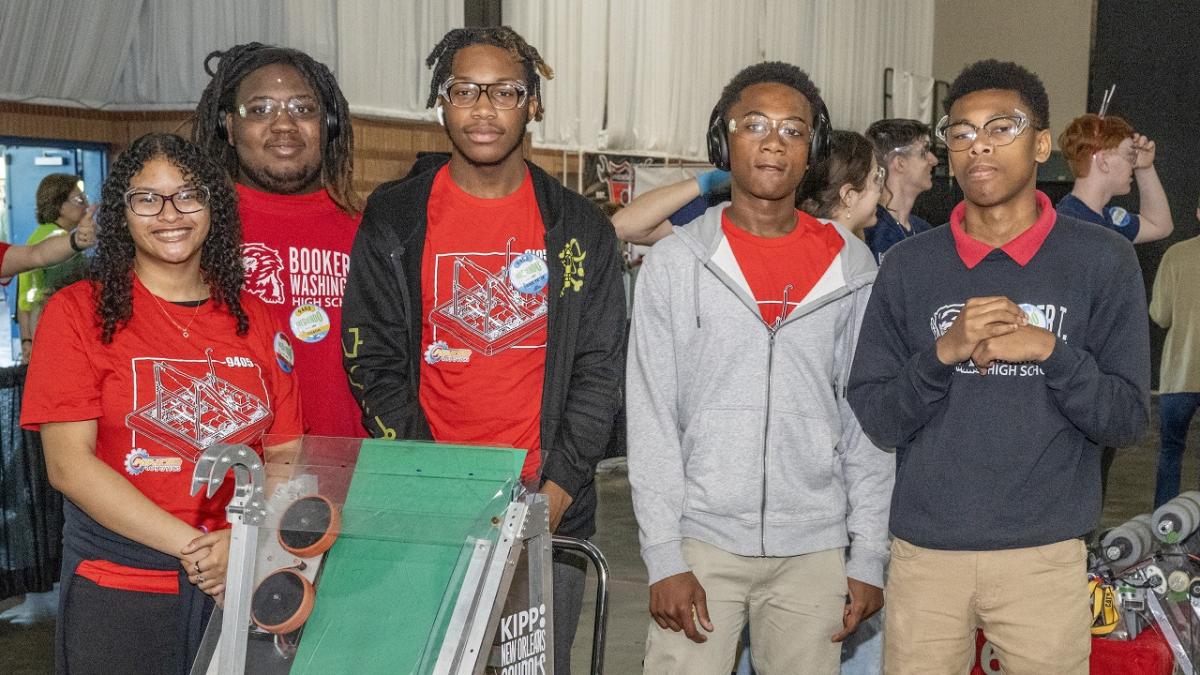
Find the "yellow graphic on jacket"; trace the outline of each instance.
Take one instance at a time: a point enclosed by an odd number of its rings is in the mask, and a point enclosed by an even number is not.
[[[563,265],[564,273],[563,286],[559,293],[561,298],[568,289],[578,292],[582,288],[585,274],[584,261],[587,253],[582,250],[576,238],[571,238],[557,256]]]

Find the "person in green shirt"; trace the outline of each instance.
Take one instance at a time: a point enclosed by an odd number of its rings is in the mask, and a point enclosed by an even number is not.
[[[17,300],[18,316],[21,339],[22,361],[27,362],[38,319],[45,302],[53,291],[81,278],[87,267],[87,257],[77,252],[60,262],[30,270],[19,274]],[[36,214],[40,224],[25,243],[32,246],[50,237],[67,235],[74,230],[88,214],[88,202],[83,190],[83,183],[76,176],[68,174],[50,174],[40,182],[36,196]]]

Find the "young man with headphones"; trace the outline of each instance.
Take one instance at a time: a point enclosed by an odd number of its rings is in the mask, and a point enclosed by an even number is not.
[[[200,100],[193,127],[193,141],[219,162],[236,183],[241,221],[247,291],[264,300],[291,334],[293,348],[280,348],[279,361],[286,369],[297,368],[307,433],[318,436],[365,437],[360,411],[341,367],[341,304],[351,247],[359,222],[358,199],[351,187],[353,136],[347,104],[329,68],[299,50],[248,43],[210,54],[204,65],[212,77]],[[208,68],[213,59],[218,60],[215,71]]]
[[[753,663],[760,672],[839,672],[840,641],[882,606],[883,567],[887,559],[887,516],[894,471],[892,456],[869,443],[843,396],[860,321],[876,271],[867,246],[838,225],[822,223],[795,209],[795,194],[808,165],[828,151],[829,122],[817,88],[803,71],[787,63],[765,62],[744,69],[725,88],[713,112],[708,138],[711,162],[732,174],[732,202],[717,206],[655,245],[644,262],[636,292],[627,375],[630,483],[650,585],[651,617],[644,670],[655,673],[730,673],[741,628],[749,620]]]
[[[435,47],[427,62],[434,69],[429,100],[452,145],[451,155],[413,177],[380,186],[370,197],[353,251],[345,299],[345,364],[373,435],[522,448],[527,451],[521,478],[528,488],[548,496],[550,529],[560,535],[586,539],[595,532],[595,466],[602,458],[621,399],[625,333],[625,301],[618,248],[612,226],[595,206],[521,156],[526,125],[542,117],[541,78],[553,75],[536,50],[508,27],[452,29]],[[582,568],[556,555],[553,567],[554,673],[570,673],[570,652],[580,612],[585,578]]]

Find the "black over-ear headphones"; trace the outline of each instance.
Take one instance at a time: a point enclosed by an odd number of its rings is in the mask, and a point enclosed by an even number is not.
[[[707,135],[708,160],[719,169],[728,171],[730,167],[728,133],[728,124],[718,108],[714,108],[711,115]],[[808,167],[827,158],[830,151],[830,140],[831,124],[828,111],[823,101],[820,101],[814,116],[814,123],[808,151]]]

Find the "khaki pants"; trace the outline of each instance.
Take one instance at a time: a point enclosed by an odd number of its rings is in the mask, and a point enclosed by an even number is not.
[[[884,670],[887,675],[961,675],[967,672],[975,653],[975,631],[980,627],[996,650],[997,656],[1007,675],[1088,675],[1091,641],[1086,569],[1086,549],[1082,540],[1073,539],[1038,547],[992,551],[952,551],[925,549],[896,538],[892,545],[891,565],[887,585],[887,620],[885,626]]]
[[[691,642],[682,632],[661,629],[651,618],[643,671],[648,675],[728,675],[733,669],[735,652],[745,621],[750,620],[752,662],[758,675],[802,674],[833,675],[838,674],[841,645],[830,640],[842,628],[847,589],[843,548],[839,548],[793,557],[745,557],[728,553],[698,540],[683,539],[683,555],[706,592],[708,612],[714,628],[703,645]]]

